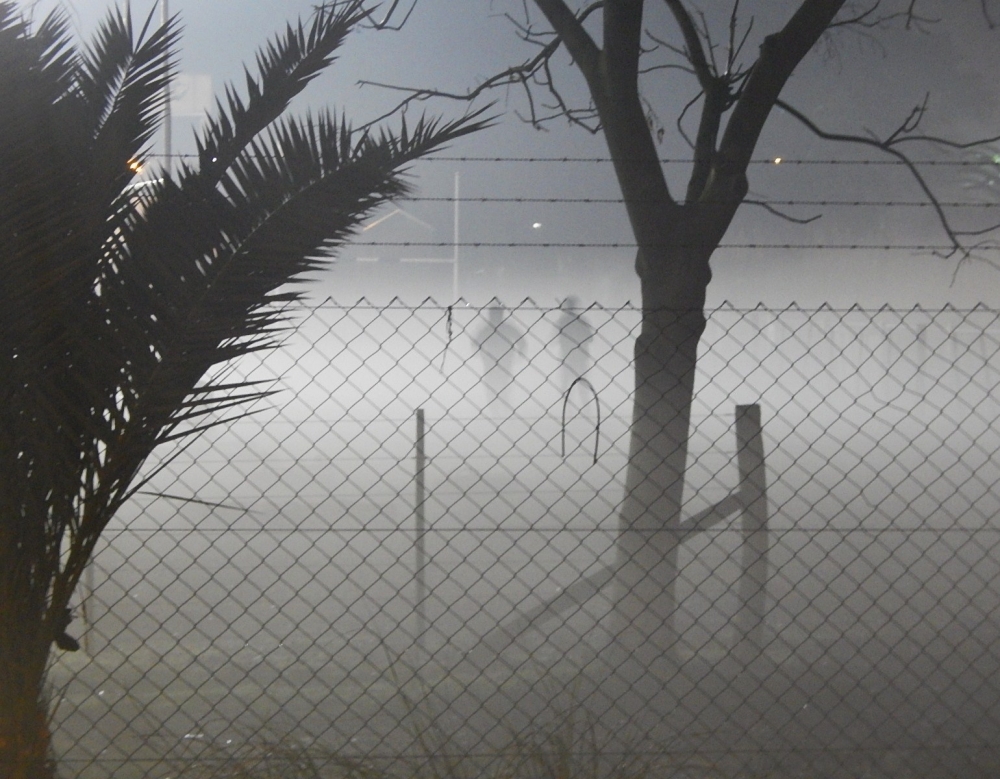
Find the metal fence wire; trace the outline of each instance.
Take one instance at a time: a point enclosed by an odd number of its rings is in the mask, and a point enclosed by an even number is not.
[[[249,357],[230,368],[234,377],[272,382],[275,391],[244,417],[162,452],[147,467],[148,483],[108,529],[73,608],[81,652],[61,654],[52,667],[55,748],[64,775],[87,777],[385,776],[710,777],[1000,777],[1000,589],[998,384],[1000,312],[989,310],[714,309],[702,341],[685,490],[683,537],[673,565],[669,644],[633,653],[621,604],[629,596],[638,620],[658,613],[634,605],[666,584],[623,595],[615,562],[631,409],[632,349],[641,314],[635,308],[435,305],[337,305],[329,301],[298,313],[299,325],[274,352]]]

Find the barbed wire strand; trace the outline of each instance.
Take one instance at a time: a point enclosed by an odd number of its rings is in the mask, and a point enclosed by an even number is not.
[[[469,249],[506,248],[512,249],[535,248],[618,249],[637,249],[639,245],[634,242],[562,242],[558,241],[544,242],[462,241],[457,243],[453,241],[352,241],[352,246],[392,248],[451,248],[456,246]],[[939,253],[951,253],[955,247],[942,244],[861,244],[799,243],[725,243],[718,246],[716,250],[815,250],[838,251],[901,251]],[[974,251],[999,251],[1000,245],[975,246]],[[671,248],[682,248],[681,244],[670,243]]]
[[[782,157],[751,159],[750,165],[763,165],[775,167],[788,166],[839,166],[906,167],[912,165],[934,167],[968,167],[979,168],[996,167],[1000,170],[1000,163],[991,157],[975,160],[913,160],[908,163],[898,160],[791,159]],[[458,156],[441,155],[422,158],[422,162],[500,163],[613,163],[612,157],[596,156],[479,156],[474,155]],[[151,153],[143,156],[147,160],[178,159],[200,159],[197,153]],[[664,164],[691,165],[692,160],[684,158],[660,158],[659,163]],[[254,155],[260,157],[268,155]]]
[[[630,202],[653,202],[652,200],[630,199],[618,197],[598,198],[553,197],[485,196],[461,196],[461,203],[500,204],[579,204],[610,205],[624,204]],[[788,207],[906,207],[923,208],[935,206],[930,201],[899,201],[885,200],[881,201],[855,200],[750,200],[746,201],[746,205],[761,204]],[[1000,208],[1000,199],[994,202],[944,201],[938,203],[939,206],[951,208]],[[454,196],[405,196],[395,199],[391,202],[431,202],[454,203]]]

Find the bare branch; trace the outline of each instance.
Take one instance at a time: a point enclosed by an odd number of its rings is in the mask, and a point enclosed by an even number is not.
[[[419,0],[412,0],[410,6],[403,15],[403,18],[396,24],[392,24],[392,18],[397,12],[403,0],[392,0],[391,4],[385,13],[381,21],[373,20],[374,8],[369,14],[369,25],[371,29],[398,31],[406,24],[414,11]]]
[[[739,0],[735,0],[730,19],[730,27],[726,74],[730,73],[735,70],[740,56],[752,31],[755,18],[751,17],[741,38],[737,44],[736,39],[736,31],[738,19]]]
[[[745,171],[770,112],[786,82],[800,62],[828,27],[844,4],[844,0],[803,0],[798,9],[781,31],[765,38],[760,56],[747,77],[727,126],[719,147],[719,154],[724,164],[734,171]]]
[[[822,214],[817,214],[807,217],[797,217],[782,210],[767,201],[756,199],[744,199],[743,204],[760,207],[768,212],[784,220],[801,225],[809,224],[816,221],[821,218]]]
[[[685,42],[685,48],[681,53],[691,65],[701,87],[701,94],[704,98],[696,139],[692,146],[694,151],[693,167],[686,194],[687,202],[693,202],[699,198],[709,178],[723,115],[732,106],[736,99],[731,89],[734,82],[731,72],[737,47],[735,43],[737,1],[730,18],[730,42],[725,73],[721,75],[714,57],[714,48],[705,18],[701,15],[701,30],[681,0],[663,0],[675,19]],[[678,120],[678,127],[682,136],[687,140],[681,122],[694,101],[686,105]],[[672,50],[677,51],[676,47],[668,46]],[[651,39],[658,40],[650,34]]]
[[[891,145],[899,140],[901,137],[906,136],[913,132],[919,125],[926,112],[929,99],[929,94],[925,94],[923,102],[913,108],[909,114],[900,124],[883,142],[885,145]]]
[[[676,120],[676,126],[678,133],[684,140],[691,149],[695,149],[695,144],[694,140],[690,138],[683,126],[683,121],[688,111],[702,98],[703,93],[699,92],[696,96],[686,103]]]
[[[776,105],[797,120],[820,139],[863,146],[891,156],[905,167],[934,210],[939,223],[951,245],[949,252],[934,252],[939,256],[946,258],[959,257],[959,266],[966,261],[974,259],[987,261],[976,251],[992,246],[994,242],[982,242],[969,246],[963,240],[963,236],[984,235],[997,229],[999,225],[976,231],[960,231],[952,225],[942,203],[921,172],[918,163],[897,148],[902,142],[916,140],[941,142],[953,148],[965,149],[994,142],[996,138],[983,139],[966,143],[951,142],[926,136],[907,135],[916,125],[923,113],[923,106],[917,106],[887,139],[882,140],[869,136],[830,132],[822,129],[803,113],[782,100],[777,100]]]
[[[1000,229],[1000,222],[987,227],[974,230],[968,230],[956,231],[958,235],[973,236],[979,236],[986,235],[999,229]]]
[[[562,0],[534,0],[536,4],[552,26],[561,41],[566,47],[589,84],[595,85],[598,73],[599,48],[587,32],[583,25],[584,20],[597,9],[605,7],[603,2],[594,3],[583,10],[579,15],[575,15]]]
[[[401,111],[405,111],[410,104],[422,102],[435,98],[441,98],[469,102],[473,102],[486,92],[498,87],[513,86],[524,86],[530,98],[530,89],[526,88],[528,82],[556,51],[562,42],[556,37],[532,58],[520,64],[506,69],[486,79],[477,86],[461,93],[435,89],[410,87],[360,79],[359,86],[369,86],[406,93],[406,97],[400,101],[391,109],[370,123],[375,124]]]
[[[527,100],[528,114],[515,111],[515,115],[539,129],[552,120],[562,117],[592,133],[600,130],[600,125],[592,121],[596,115],[592,105],[582,109],[572,109],[565,102],[556,86],[548,63],[565,42],[561,35],[551,32],[540,33],[532,28],[529,21],[522,22],[508,14],[503,14],[515,28],[521,39],[540,48],[534,56],[490,76],[475,87],[463,92],[450,92],[446,90],[405,86],[361,79],[357,85],[375,87],[406,94],[404,98],[369,124],[374,125],[397,113],[405,112],[411,104],[425,102],[432,99],[443,99],[473,102],[494,89],[516,87],[522,90]],[[556,105],[565,107],[565,115],[557,112],[549,114],[539,114],[532,87],[541,87],[554,98]],[[580,30],[588,17],[602,7],[603,2],[595,2],[583,9],[575,18]]]
[[[679,0],[663,0],[673,15],[680,29],[685,42],[685,49],[681,52],[691,64],[702,88],[706,92],[711,89],[715,74],[706,57],[700,35],[688,11]]]
[[[542,124],[561,117],[566,119],[569,123],[580,127],[595,135],[602,129],[596,107],[592,103],[585,109],[573,108],[566,102],[560,91],[555,85],[554,78],[551,72],[549,60],[543,64],[543,77],[535,82],[545,87],[555,101],[555,105],[542,104],[543,107],[551,111],[550,115],[542,117],[532,113],[531,124],[537,129],[542,129]]]
[[[859,39],[879,51],[884,57],[887,53],[884,43],[876,33],[890,27],[901,20],[903,29],[915,29],[923,33],[929,33],[931,27],[942,20],[918,13],[917,3],[912,0],[903,11],[882,11],[883,0],[867,0],[863,2],[847,2],[844,7],[848,14],[831,22],[823,37],[828,57],[836,57],[837,51],[834,40],[838,33],[850,32]]]
[[[857,12],[852,16],[836,20],[830,24],[829,29],[856,27],[871,29],[881,28],[898,19],[904,19],[906,28],[916,27],[923,30],[924,25],[936,23],[941,20],[922,16],[916,13],[915,2],[911,2],[906,10],[881,14],[877,13],[881,5],[881,0],[877,0],[863,10]]]
[[[988,0],[981,0],[981,7],[982,13],[990,30],[998,28],[998,22],[994,20],[992,14],[987,6]]]
[[[700,28],[701,34],[705,41],[707,54],[712,68],[712,72],[718,73],[719,69],[715,57],[716,44],[713,41],[711,35],[711,27],[703,10],[699,9],[698,14],[700,21]]]
[[[896,143],[912,142],[924,142],[941,145],[954,150],[968,150],[994,143],[1000,142],[1000,135],[985,138],[967,142],[960,142],[938,136],[927,135],[923,134],[912,134],[905,137],[901,137],[896,140]]]
[[[941,22],[940,18],[923,17],[917,13],[916,8],[919,0],[910,0],[906,13],[907,20],[906,23],[906,28],[916,27],[918,29],[924,29],[926,25]]]
[[[690,67],[686,67],[676,63],[663,63],[665,64],[653,65],[639,68],[639,74],[641,75],[668,70],[677,70],[690,75],[693,75],[693,71]]]
[[[672,53],[677,55],[690,63],[690,59],[688,51],[681,47],[675,45],[653,34],[650,30],[646,29],[645,32],[646,36],[658,46]],[[693,75],[697,75],[694,68],[692,67],[686,69]]]

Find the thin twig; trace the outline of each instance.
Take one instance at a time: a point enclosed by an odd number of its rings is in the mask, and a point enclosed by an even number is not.
[[[966,149],[995,142],[997,138],[991,138],[962,143],[926,136],[911,135],[923,114],[923,108],[919,106],[911,112],[901,125],[884,140],[869,136],[830,132],[822,129],[810,118],[784,101],[779,99],[775,104],[797,120],[818,137],[825,140],[859,145],[875,149],[894,158],[906,168],[932,207],[951,245],[948,251],[934,251],[933,254],[947,258],[959,255],[959,266],[971,258],[994,264],[976,253],[976,249],[986,248],[989,244],[983,243],[968,246],[962,239],[963,235],[977,234],[960,231],[954,228],[941,202],[921,172],[918,164],[898,148],[901,143],[915,140],[939,142],[956,149]],[[989,233],[994,227],[983,231]]]

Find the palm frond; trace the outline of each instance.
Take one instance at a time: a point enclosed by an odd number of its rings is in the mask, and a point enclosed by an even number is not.
[[[397,132],[353,134],[345,121],[330,116],[302,121],[286,120],[271,130],[264,141],[253,141],[222,180],[220,187],[196,200],[171,183],[164,183],[131,247],[143,261],[123,263],[116,288],[147,313],[146,318],[129,320],[137,343],[155,344],[155,356],[137,355],[132,364],[146,366],[146,377],[138,369],[133,377],[137,405],[128,411],[131,417],[183,411],[193,385],[184,383],[206,374],[212,367],[266,345],[273,330],[283,321],[279,305],[296,300],[299,294],[287,286],[319,266],[322,258],[345,240],[372,209],[408,190],[402,176],[408,163],[456,139],[488,125],[480,113],[448,123],[422,119],[411,127],[404,122]]]
[[[284,35],[276,37],[261,50],[256,57],[258,72],[256,78],[245,69],[247,96],[244,102],[232,84],[226,88],[226,102],[217,101],[218,115],[210,121],[197,143],[201,174],[211,181],[228,168],[253,139],[284,113],[292,99],[298,94],[333,61],[334,53],[342,44],[350,30],[368,15],[363,0],[351,0],[343,4],[322,5],[317,8],[308,29],[301,23],[287,26]]]
[[[95,113],[94,124],[99,125],[110,110],[122,74],[133,57],[134,45],[132,19],[116,8],[110,10],[95,32],[91,43],[82,50],[77,85],[82,97]]]
[[[135,174],[136,165],[146,154],[148,145],[160,125],[168,95],[169,85],[175,74],[175,59],[173,54],[178,38],[176,22],[172,21],[151,33],[147,39],[141,40],[119,65],[113,80],[114,88],[98,94],[99,103],[88,107],[94,119],[89,146],[86,175],[94,208],[80,230],[101,230],[101,240],[94,240],[92,244],[101,248],[117,234],[135,201],[134,196],[127,188]],[[118,20],[116,33],[123,38],[128,34],[127,26]]]
[[[245,99],[231,86],[198,143],[200,166],[186,166],[137,192],[129,189],[129,161],[143,153],[160,121],[178,39],[177,22],[135,33],[129,17],[110,12],[82,55],[69,43],[64,16],[51,15],[33,30],[9,0],[0,0],[0,241],[4,280],[0,287],[0,599],[27,587],[31,604],[45,603],[47,624],[56,625],[103,528],[134,490],[143,464],[156,446],[241,417],[250,403],[271,393],[272,386],[232,380],[218,368],[252,351],[272,348],[286,322],[284,305],[299,298],[291,285],[319,266],[374,207],[407,191],[406,169],[415,160],[489,124],[481,112],[450,122],[423,119],[388,130],[355,132],[343,117],[332,115],[280,120],[292,99],[329,64],[350,30],[368,15],[361,0],[322,6],[307,24],[291,25],[258,54],[256,76],[247,75]],[[13,549],[28,562],[5,578],[4,567]]]
[[[144,149],[159,125],[168,95],[168,88],[176,69],[174,54],[179,34],[176,18],[133,41],[132,20],[116,10],[109,13],[96,34],[96,40],[82,57],[77,87],[92,116],[93,149],[91,167],[96,171],[115,171],[117,183],[130,180],[132,173],[128,164],[142,157]],[[112,188],[121,194],[122,183]]]
[[[35,31],[27,21],[15,14],[13,4],[6,3],[0,12],[0,137],[0,252],[6,277],[0,291],[0,331],[6,344],[14,343],[14,333],[38,333],[38,295],[54,292],[63,281],[58,256],[66,256],[67,236],[72,233],[73,198],[66,185],[76,158],[78,134],[64,101],[76,56],[66,37],[64,18],[58,13],[48,16]]]

